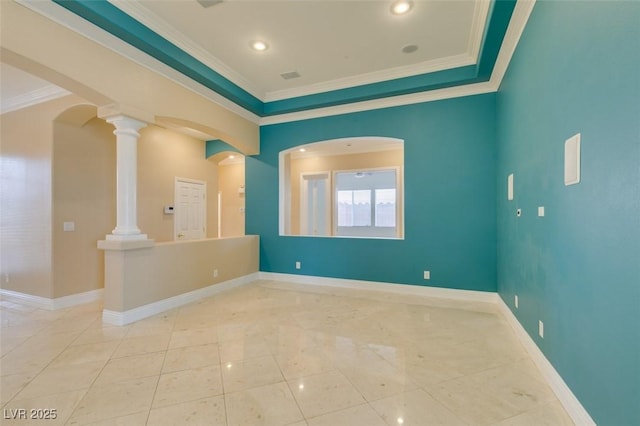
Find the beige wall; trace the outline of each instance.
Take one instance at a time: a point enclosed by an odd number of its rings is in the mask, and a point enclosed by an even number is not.
[[[97,249],[97,241],[102,239],[115,227],[116,173],[116,147],[113,126],[98,118],[94,118],[82,127],[57,121],[54,126],[53,161],[53,246],[54,298],[102,288],[104,280],[104,253]],[[75,222],[75,231],[66,233],[63,229],[64,222]]]
[[[73,95],[28,108],[0,115],[0,288],[47,298],[53,297],[52,249],[52,175],[53,121],[64,110],[83,101]]]
[[[218,166],[219,176],[219,185],[218,189],[221,193],[222,233],[221,237],[241,236],[245,234],[245,215],[244,211],[245,205],[245,193],[239,193],[239,187],[244,188],[245,182],[245,167],[244,161],[240,163],[220,165]]]
[[[138,227],[152,239],[161,242],[174,241],[174,215],[166,215],[163,211],[164,205],[174,205],[175,193],[175,177],[185,178],[207,182],[207,238],[217,237],[217,211],[218,167],[216,163],[205,158],[205,146],[203,141],[152,125],[141,130],[138,149]]]
[[[105,250],[105,257],[108,270],[104,304],[105,309],[118,312],[122,312],[222,282],[241,277],[257,272],[259,265],[259,238],[255,236],[163,243],[147,248],[128,250]],[[218,276],[213,278],[213,270],[218,269]]]
[[[0,288],[47,298],[55,298],[102,288],[104,280],[103,253],[95,245],[115,228],[115,139],[112,126],[95,117],[85,124],[81,114],[69,114],[69,107],[87,103],[74,95],[0,116]],[[216,163],[205,159],[203,141],[151,125],[142,130],[138,148],[138,227],[158,242],[173,240],[173,215],[163,215],[163,205],[174,205],[174,176],[206,181],[208,192],[207,237],[217,237],[217,205],[218,175]],[[75,232],[63,232],[63,222],[75,222]]]
[[[404,149],[397,150],[345,155],[322,156],[292,159],[291,164],[291,234],[296,235],[300,234],[300,194],[301,174],[312,172],[329,172],[366,169],[371,168],[394,167],[402,167],[404,160]],[[333,192],[332,194],[332,205],[333,203]],[[403,226],[399,224],[400,228]]]

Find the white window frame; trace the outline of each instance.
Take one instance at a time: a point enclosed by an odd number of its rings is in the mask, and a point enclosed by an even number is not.
[[[403,183],[404,177],[402,171],[402,167],[386,167],[346,170],[334,170],[332,176],[332,207],[333,227],[332,231],[333,237],[342,238],[371,238],[394,239],[404,239],[404,198]],[[375,227],[375,203],[372,203],[371,210],[372,208],[371,226],[366,226],[350,227],[363,231],[363,235],[338,235],[338,217],[337,188],[337,175],[341,173],[371,172],[382,171],[388,171],[391,170],[395,171],[396,181],[396,224],[394,236],[367,235],[365,231],[368,230],[384,229],[388,227]],[[371,189],[375,192],[375,188]]]

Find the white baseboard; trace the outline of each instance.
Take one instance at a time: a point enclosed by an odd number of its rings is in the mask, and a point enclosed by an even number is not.
[[[184,305],[246,284],[254,281],[258,279],[258,273],[255,273],[208,286],[200,289],[185,293],[135,308],[122,312],[107,310],[103,310],[102,319],[104,323],[121,326],[129,324],[140,320]]]
[[[4,289],[0,289],[0,295],[14,299],[23,304],[47,310],[57,310],[91,302],[101,300],[103,296],[103,289],[98,289],[86,292],[74,294],[57,298],[47,298]]]
[[[410,295],[468,301],[494,303],[498,303],[499,297],[496,292],[487,292],[413,285],[380,282],[346,279],[301,275],[264,272],[259,272],[259,278],[265,280],[270,280],[312,285],[344,288],[383,292],[389,292],[397,294]]]
[[[597,425],[556,370],[523,327],[511,310],[501,298],[498,298],[497,304],[499,309],[513,329],[520,342],[525,348],[538,368],[544,378],[576,425],[586,426]]]

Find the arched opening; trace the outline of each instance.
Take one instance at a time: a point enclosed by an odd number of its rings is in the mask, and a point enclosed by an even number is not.
[[[279,161],[280,191],[280,235],[337,237],[388,238],[404,238],[403,202],[403,187],[404,143],[401,139],[384,137],[359,137],[322,141],[296,146],[280,152]]]

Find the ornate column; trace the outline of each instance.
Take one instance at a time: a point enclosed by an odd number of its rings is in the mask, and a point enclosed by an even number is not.
[[[109,116],[104,118],[107,122],[114,125],[117,145],[117,219],[115,228],[110,235],[105,236],[107,241],[114,241],[148,240],[147,235],[142,233],[137,226],[137,144],[139,136],[138,131],[148,124],[121,114]]]

